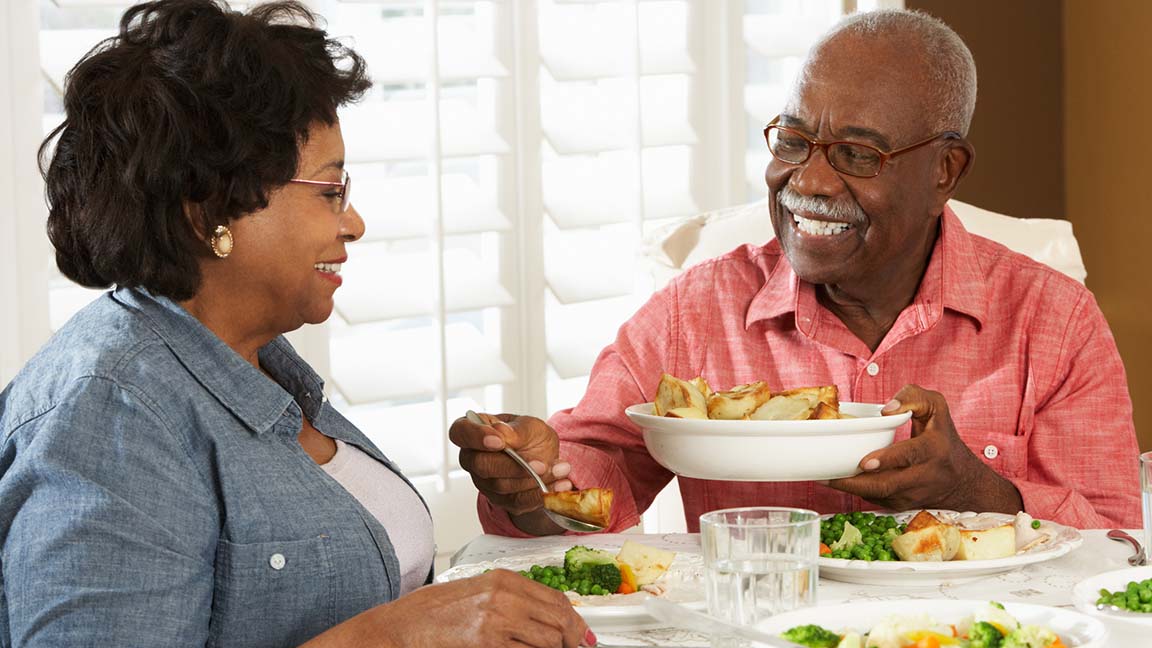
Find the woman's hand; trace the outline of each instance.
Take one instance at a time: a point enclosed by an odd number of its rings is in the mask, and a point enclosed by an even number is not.
[[[595,645],[595,637],[564,594],[506,570],[493,570],[476,577],[423,587],[392,602],[369,610],[335,627],[305,644],[306,648],[345,646],[422,648],[485,647],[575,648]]]
[[[503,414],[497,416],[482,414],[488,425],[477,425],[463,416],[453,423],[449,432],[449,439],[460,448],[460,466],[469,472],[476,487],[493,505],[507,511],[515,524],[524,531],[536,535],[558,534],[564,531],[543,515],[543,501],[539,487],[523,468],[501,450],[506,447],[514,448],[554,491],[570,490],[573,486],[567,478],[570,465],[558,461],[559,441],[557,434],[543,421],[534,417]]]

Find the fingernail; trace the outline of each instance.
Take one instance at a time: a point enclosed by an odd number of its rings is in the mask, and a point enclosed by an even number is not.
[[[866,471],[876,470],[881,465],[878,459],[873,458],[868,460],[863,464],[862,469]]]
[[[816,483],[824,486],[828,486],[829,482],[829,480],[816,480],[815,484]]]
[[[560,492],[570,490],[572,489],[572,483],[567,480],[559,480],[552,483],[552,490],[555,492]]]
[[[552,471],[553,476],[559,479],[567,477],[571,471],[571,465],[566,462],[561,462],[554,465]]]
[[[583,642],[585,646],[590,647],[595,647],[598,641],[596,636],[590,628],[585,631],[585,633]]]
[[[494,450],[499,450],[504,448],[504,442],[500,437],[493,435],[488,435],[483,438],[483,445],[487,448]]]
[[[546,465],[542,462],[537,460],[528,461],[530,466],[536,474],[544,474],[546,469]]]
[[[901,407],[901,401],[894,399],[886,403],[882,409],[882,412],[889,412],[897,410]]]

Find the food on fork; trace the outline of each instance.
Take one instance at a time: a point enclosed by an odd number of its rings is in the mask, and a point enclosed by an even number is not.
[[[588,488],[590,489],[543,493],[544,507],[549,510],[574,519],[601,527],[608,527],[610,520],[611,507],[613,499],[613,490],[605,488]]]

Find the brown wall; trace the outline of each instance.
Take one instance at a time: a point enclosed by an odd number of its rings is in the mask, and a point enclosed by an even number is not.
[[[1136,427],[1144,450],[1152,449],[1152,273],[1152,130],[1149,126],[1152,121],[1152,3],[1145,0],[1068,0],[1064,3],[1066,204],[1088,269],[1088,282],[1110,323],[1124,359],[1135,408]]]
[[[1065,218],[1063,144],[1061,4],[1048,0],[906,0],[906,7],[935,15],[957,31],[972,51],[978,70],[978,102],[969,137],[976,150],[976,163],[956,197],[986,209],[1021,217]]]
[[[979,72],[979,102],[970,136],[977,150],[977,163],[957,196],[964,201],[1015,216],[1068,218],[1073,224],[1088,271],[1088,282],[1112,328],[1125,363],[1142,449],[1152,450],[1152,288],[1148,281],[1152,274],[1152,149],[1152,38],[1152,2],[1145,0],[906,0],[907,8],[921,9],[944,20],[963,37],[973,53]]]

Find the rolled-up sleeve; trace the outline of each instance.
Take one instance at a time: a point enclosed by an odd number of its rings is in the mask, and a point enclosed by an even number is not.
[[[656,293],[634,316],[620,327],[615,341],[601,352],[592,369],[586,393],[576,407],[557,412],[548,421],[560,437],[560,459],[571,464],[570,478],[577,488],[594,486],[611,488],[614,494],[609,532],[623,531],[639,523],[641,514],[674,475],[651,458],[640,431],[624,414],[625,407],[650,400],[663,370],[689,375],[694,368],[679,366],[675,358],[679,332],[675,328],[674,313],[677,282]],[[527,536],[514,525],[505,511],[494,506],[481,494],[478,501],[478,512],[485,533],[519,537]]]
[[[8,611],[6,632],[0,632],[0,644],[7,638],[12,646],[203,646],[207,641],[213,589],[213,560],[220,520],[211,490],[159,409],[137,390],[92,376],[75,382],[60,401],[25,422],[4,421],[0,450],[0,520],[4,594]]]

